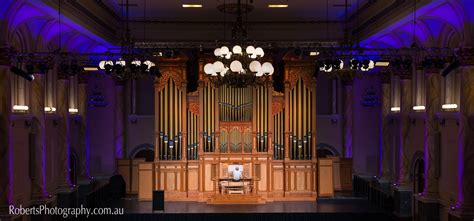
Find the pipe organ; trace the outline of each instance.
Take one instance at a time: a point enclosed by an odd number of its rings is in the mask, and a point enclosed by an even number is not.
[[[181,58],[160,61],[161,77],[155,80],[155,161],[149,166],[142,166],[152,173],[147,181],[141,175],[139,183],[153,182],[147,186],[165,190],[165,200],[193,200],[211,203],[227,202],[233,197],[220,197],[226,193],[221,184],[229,175],[228,170],[229,166],[241,165],[243,178],[247,186],[245,193],[248,198],[238,198],[258,202],[278,200],[314,200],[318,195],[317,188],[316,129],[316,80],[312,76],[314,69],[314,62],[296,62],[289,60],[286,64],[284,76],[286,89],[282,92],[273,91],[272,81],[264,85],[239,88],[212,85],[203,72],[204,61],[200,61],[199,85],[197,91],[186,93],[186,59]],[[149,197],[138,196],[142,199],[151,199],[151,189]]]

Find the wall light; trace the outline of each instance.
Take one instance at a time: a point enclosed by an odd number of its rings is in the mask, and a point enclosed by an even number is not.
[[[270,4],[269,3],[268,8],[287,8],[288,6],[288,4]]]
[[[393,112],[400,112],[400,107],[392,107],[391,110]]]
[[[44,110],[46,112],[55,112],[56,110],[56,108],[54,107],[45,107]]]
[[[78,109],[74,108],[70,108],[68,109],[69,113],[78,113]]]
[[[182,7],[185,8],[202,8],[203,7],[202,4],[182,4]]]
[[[442,107],[443,110],[453,110],[459,107],[458,106],[457,104],[443,104]]]
[[[26,111],[30,108],[28,106],[22,105],[14,105],[13,108],[14,111]]]
[[[418,111],[424,111],[426,109],[425,106],[413,106],[413,110]]]
[[[315,56],[319,55],[319,51],[311,51],[310,54],[310,56]]]

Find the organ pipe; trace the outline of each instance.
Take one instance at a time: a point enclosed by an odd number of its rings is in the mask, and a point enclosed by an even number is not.
[[[160,127],[158,143],[159,155],[159,160],[181,160],[182,152],[181,148],[183,144],[182,123],[183,119],[181,114],[183,109],[183,105],[182,99],[184,99],[183,92],[176,85],[173,80],[169,79],[166,84],[166,85],[162,90],[158,92],[160,112],[159,110],[160,119],[170,119],[168,120],[159,120]]]

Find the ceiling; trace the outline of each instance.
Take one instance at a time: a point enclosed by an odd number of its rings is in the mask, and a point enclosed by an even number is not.
[[[233,21],[235,16],[229,15],[225,15],[218,10],[216,6],[224,4],[234,3],[238,0],[128,0],[130,20],[137,21],[141,21],[145,20],[152,21],[162,21],[198,22]],[[248,21],[253,22],[289,22],[304,22],[325,21],[329,20],[334,21],[344,21],[346,0],[253,0],[254,10],[248,14]],[[103,0],[115,10],[118,15],[125,15],[126,8],[120,5],[126,5],[127,0]],[[349,15],[355,12],[359,8],[363,7],[369,0],[347,0]],[[184,3],[195,3],[202,4],[203,8],[181,8]],[[267,4],[288,4],[289,8],[268,8]],[[250,0],[242,0],[242,3],[250,2]]]

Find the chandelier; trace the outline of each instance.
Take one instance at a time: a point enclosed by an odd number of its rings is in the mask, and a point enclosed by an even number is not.
[[[247,13],[254,8],[248,4],[242,5],[241,0],[237,0],[237,4],[234,4],[219,6],[219,9],[225,13],[229,13],[236,14],[237,18],[232,31],[233,39],[235,43],[232,47],[225,46],[219,47],[214,50],[214,54],[216,61],[208,63],[204,66],[204,71],[210,81],[217,85],[226,85],[234,87],[245,87],[249,85],[261,85],[270,80],[274,70],[272,63],[263,59],[265,54],[263,48],[254,46],[246,42],[247,29],[243,22],[242,17],[243,12]]]
[[[264,57],[264,51],[261,47],[247,46],[244,52],[241,46],[235,44],[230,51],[227,46],[223,46],[214,50],[214,54],[217,60],[213,63],[209,63],[204,66],[204,71],[212,82],[218,85],[224,85],[224,84],[237,87],[243,87],[254,84],[262,84],[267,81],[274,72],[274,66],[269,62],[265,62],[262,64],[260,60]]]

